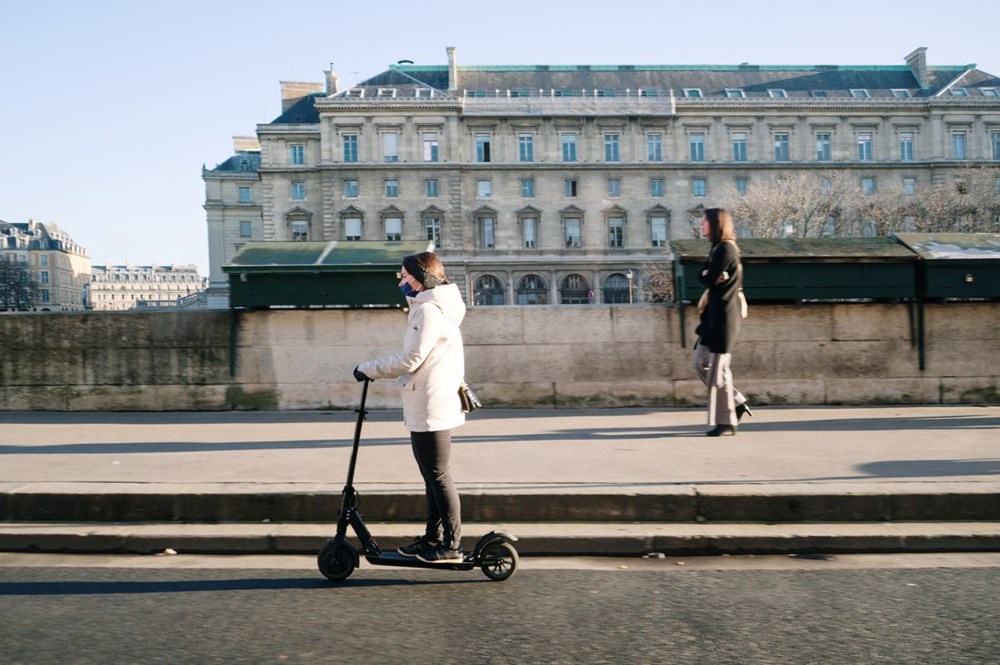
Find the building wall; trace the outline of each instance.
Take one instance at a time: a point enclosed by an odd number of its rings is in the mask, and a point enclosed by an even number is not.
[[[180,312],[20,315],[0,315],[0,336],[9,352],[0,357],[0,410],[174,410],[355,408],[360,392],[350,372],[359,361],[398,350],[405,324],[404,313],[394,310],[275,310],[251,312]],[[733,360],[737,386],[756,404],[1000,403],[1000,329],[981,322],[1000,320],[1000,302],[927,304],[926,308],[925,370],[919,367],[919,349],[911,336],[913,311],[906,305],[873,304],[755,305],[745,323]],[[689,369],[694,322],[693,310],[650,305],[614,306],[473,307],[464,322],[468,378],[489,407],[702,406],[706,392]],[[392,381],[375,381],[369,397],[372,408],[399,408],[398,394]]]

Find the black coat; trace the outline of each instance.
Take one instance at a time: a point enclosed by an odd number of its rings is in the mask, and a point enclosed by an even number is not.
[[[713,246],[701,272],[699,279],[709,292],[707,306],[702,313],[696,332],[700,337],[700,342],[708,347],[713,353],[731,353],[739,332],[741,320],[741,307],[738,294],[742,287],[742,269],[738,249],[733,242],[721,242]],[[721,279],[725,272],[727,278]]]

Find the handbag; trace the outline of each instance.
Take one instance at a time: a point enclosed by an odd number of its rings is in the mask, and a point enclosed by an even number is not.
[[[459,386],[458,393],[460,400],[463,413],[469,413],[483,406],[477,394],[464,380]]]

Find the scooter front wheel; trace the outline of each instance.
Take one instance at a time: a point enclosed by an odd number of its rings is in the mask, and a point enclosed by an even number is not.
[[[350,542],[345,540],[338,544],[331,538],[319,553],[317,559],[320,572],[329,580],[335,582],[342,581],[351,575],[358,564],[359,557],[356,549]]]
[[[509,579],[516,571],[519,559],[516,549],[508,541],[498,540],[489,543],[482,548],[478,558],[481,570],[491,581],[503,581]]]

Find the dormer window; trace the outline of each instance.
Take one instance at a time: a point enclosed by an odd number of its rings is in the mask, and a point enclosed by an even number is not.
[[[344,94],[345,97],[354,98],[364,98],[364,89],[360,88],[353,88],[345,91]]]
[[[725,94],[727,98],[745,98],[745,93],[743,89],[737,88],[725,88]]]
[[[783,89],[768,89],[768,93],[771,98],[786,98],[788,93]]]
[[[911,96],[908,90],[904,89],[892,89],[891,92],[894,98],[910,98]]]
[[[962,87],[951,88],[950,92],[951,96],[960,97],[967,97],[969,96],[967,88]]]
[[[827,94],[825,90],[813,90],[811,93],[812,97],[819,98],[823,98],[827,97]]]
[[[396,98],[396,88],[378,88],[377,93],[377,97],[382,98]]]
[[[869,93],[867,89],[851,89],[850,92],[851,96],[855,98],[868,98],[870,97]]]
[[[684,88],[683,91],[684,96],[688,98],[701,98],[703,97],[701,89],[697,88]]]
[[[997,89],[992,87],[985,87],[980,89],[981,94],[985,97],[996,97],[1000,96]]]
[[[433,98],[433,89],[425,88],[418,88],[414,90],[414,97],[421,98]]]

